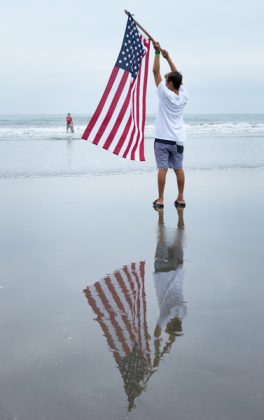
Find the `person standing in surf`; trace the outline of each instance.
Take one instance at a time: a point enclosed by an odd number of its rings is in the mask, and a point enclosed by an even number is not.
[[[169,168],[173,169],[177,178],[178,195],[174,203],[175,207],[185,207],[184,192],[185,176],[183,168],[184,140],[185,140],[183,122],[183,111],[188,99],[188,95],[185,88],[182,83],[182,75],[176,68],[167,51],[160,48],[159,42],[153,42],[155,53],[153,68],[154,79],[157,87],[157,93],[159,98],[159,102],[155,126],[155,137],[154,150],[158,171],[158,198],[153,203],[154,208],[164,208],[164,194],[167,172]],[[160,72],[160,53],[167,61],[171,71],[165,75],[165,80],[162,80]]]
[[[70,113],[68,113],[66,117],[66,130],[67,134],[69,129],[70,129],[71,133],[74,133],[73,120],[73,119]]]

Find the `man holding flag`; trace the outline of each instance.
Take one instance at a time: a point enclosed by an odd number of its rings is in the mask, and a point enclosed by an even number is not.
[[[176,207],[186,207],[183,194],[184,188],[184,172],[182,168],[184,135],[183,130],[183,110],[188,98],[186,91],[182,84],[182,75],[178,72],[167,51],[161,49],[160,44],[153,39],[149,34],[132,16],[129,12],[125,10],[128,20],[120,52],[102,97],[82,136],[86,140],[126,159],[141,161],[145,161],[144,148],[144,132],[146,112],[146,98],[150,41],[152,41],[155,49],[155,56],[153,70],[159,98],[159,105],[156,122],[155,154],[158,170],[158,184],[159,198],[153,202],[154,208],[164,208],[164,190],[168,168],[173,168],[177,178],[178,196],[174,203]],[[162,81],[160,73],[160,51],[172,70],[166,76],[166,82]],[[140,34],[137,27],[149,38],[147,39]]]
[[[158,172],[158,198],[153,203],[154,208],[164,208],[164,192],[168,168],[172,168],[176,174],[178,190],[178,195],[174,203],[176,207],[185,207],[184,192],[184,187],[185,177],[182,165],[183,160],[184,144],[183,111],[188,99],[188,95],[182,83],[182,75],[177,70],[167,51],[162,49],[158,42],[153,41],[153,45],[155,50],[155,54],[153,68],[154,79],[157,87],[157,92],[159,99],[159,103],[155,127],[155,140],[154,149]],[[163,81],[160,72],[160,52],[168,63],[171,71],[165,75],[165,81]]]

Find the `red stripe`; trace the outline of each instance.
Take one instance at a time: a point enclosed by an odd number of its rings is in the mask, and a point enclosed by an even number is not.
[[[141,66],[138,74],[137,85],[136,105],[136,125],[138,132],[137,130],[136,140],[133,148],[131,154],[130,158],[131,160],[135,160],[135,152],[137,148],[138,143],[140,134],[139,121],[139,106],[140,90],[141,72]],[[142,67],[142,64],[141,65]]]
[[[147,318],[146,309],[146,300],[145,285],[144,281],[145,273],[145,262],[140,262],[140,275],[142,282],[142,298],[143,302],[144,322],[144,333],[146,346],[147,360],[150,366],[151,363],[150,348],[149,342],[151,338],[148,332]]]
[[[122,107],[118,116],[112,129],[103,146],[102,147],[107,150],[110,146],[112,142],[116,135],[118,129],[126,113],[130,103],[131,94],[133,85],[134,85],[134,82],[133,81],[130,85],[128,92]]]
[[[131,298],[131,292],[126,286],[125,282],[123,278],[123,276],[121,276],[120,272],[115,272],[114,275],[118,283],[119,287],[120,287],[131,310],[132,312],[133,306]]]
[[[134,136],[135,130],[135,115],[134,108],[135,98],[135,94],[137,87],[136,88],[133,93],[132,98],[131,116],[132,120],[133,127],[132,132],[125,151],[123,154],[123,158],[126,158],[131,146],[132,140]]]
[[[145,355],[146,358],[149,366],[151,366],[151,361],[150,346],[149,342],[151,338],[148,332],[147,318],[146,309],[146,303],[145,282],[144,280],[145,276],[145,261],[141,261],[139,265],[139,270],[140,278],[142,286],[142,293],[143,311],[144,317],[143,315],[144,335],[145,348],[144,349],[146,354]]]
[[[103,95],[96,109],[96,110],[88,124],[83,134],[82,139],[87,140],[91,132],[99,117],[107,99],[114,83],[119,70],[119,68],[118,67],[114,67],[111,74],[110,78],[106,87]]]
[[[135,320],[137,320],[138,322],[140,315],[140,313],[139,299],[140,283],[137,276],[135,272],[135,263],[131,263],[131,273],[135,279],[137,285],[137,289],[135,289],[134,282],[129,272],[129,278],[130,282],[133,286],[134,294],[134,308],[133,308]],[[138,326],[139,322],[135,326],[138,335],[139,337],[140,333]]]
[[[97,145],[99,142],[104,132],[107,127],[109,122],[112,117],[121,95],[129,75],[129,72],[125,71],[124,72],[121,79],[117,89],[111,103],[106,115],[93,141],[92,142]]]
[[[141,331],[141,312],[140,295],[141,283],[139,280],[139,278],[135,268],[135,264],[132,263],[131,267],[132,269],[132,273],[134,276],[136,280],[138,287],[137,305],[137,309],[138,329],[139,340],[140,348],[142,348]]]
[[[136,313],[135,309],[135,305],[134,303],[136,295],[136,292],[133,280],[132,279],[131,275],[126,265],[123,269],[125,273],[126,274],[129,281],[130,287],[133,292],[133,301],[132,301],[133,307],[133,311],[134,315]]]
[[[142,106],[143,110],[142,123],[142,134],[141,141],[139,147],[139,160],[141,161],[145,161],[144,148],[144,133],[146,114],[146,94],[148,78],[149,58],[150,49],[149,47],[150,43],[149,39],[148,41],[144,40],[144,44],[147,48],[147,53],[145,59],[146,60],[145,67],[144,79],[143,88],[143,94],[142,98],[143,102]]]
[[[145,261],[140,261],[140,269],[139,273],[140,271],[140,276],[143,282],[144,282],[145,272]]]

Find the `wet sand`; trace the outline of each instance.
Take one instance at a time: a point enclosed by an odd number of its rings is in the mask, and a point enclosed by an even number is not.
[[[168,176],[164,214],[153,211],[151,204],[156,197],[155,173],[91,177],[16,179],[0,180],[1,207],[0,228],[1,243],[0,278],[0,420],[39,420],[159,419],[200,420],[261,420],[264,412],[263,323],[264,319],[263,298],[263,245],[264,171],[258,169],[231,171],[191,171],[186,174],[186,208],[180,216],[174,207],[174,178],[171,172]],[[186,226],[182,230],[182,217]]]

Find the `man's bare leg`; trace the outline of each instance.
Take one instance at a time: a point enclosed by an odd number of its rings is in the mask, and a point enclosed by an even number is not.
[[[158,170],[158,190],[159,196],[156,202],[156,204],[164,204],[164,192],[166,180],[166,176],[168,169],[163,168]]]
[[[175,174],[176,174],[178,190],[178,195],[177,199],[178,203],[185,203],[184,197],[184,193],[185,177],[184,170],[182,169],[174,169]]]

